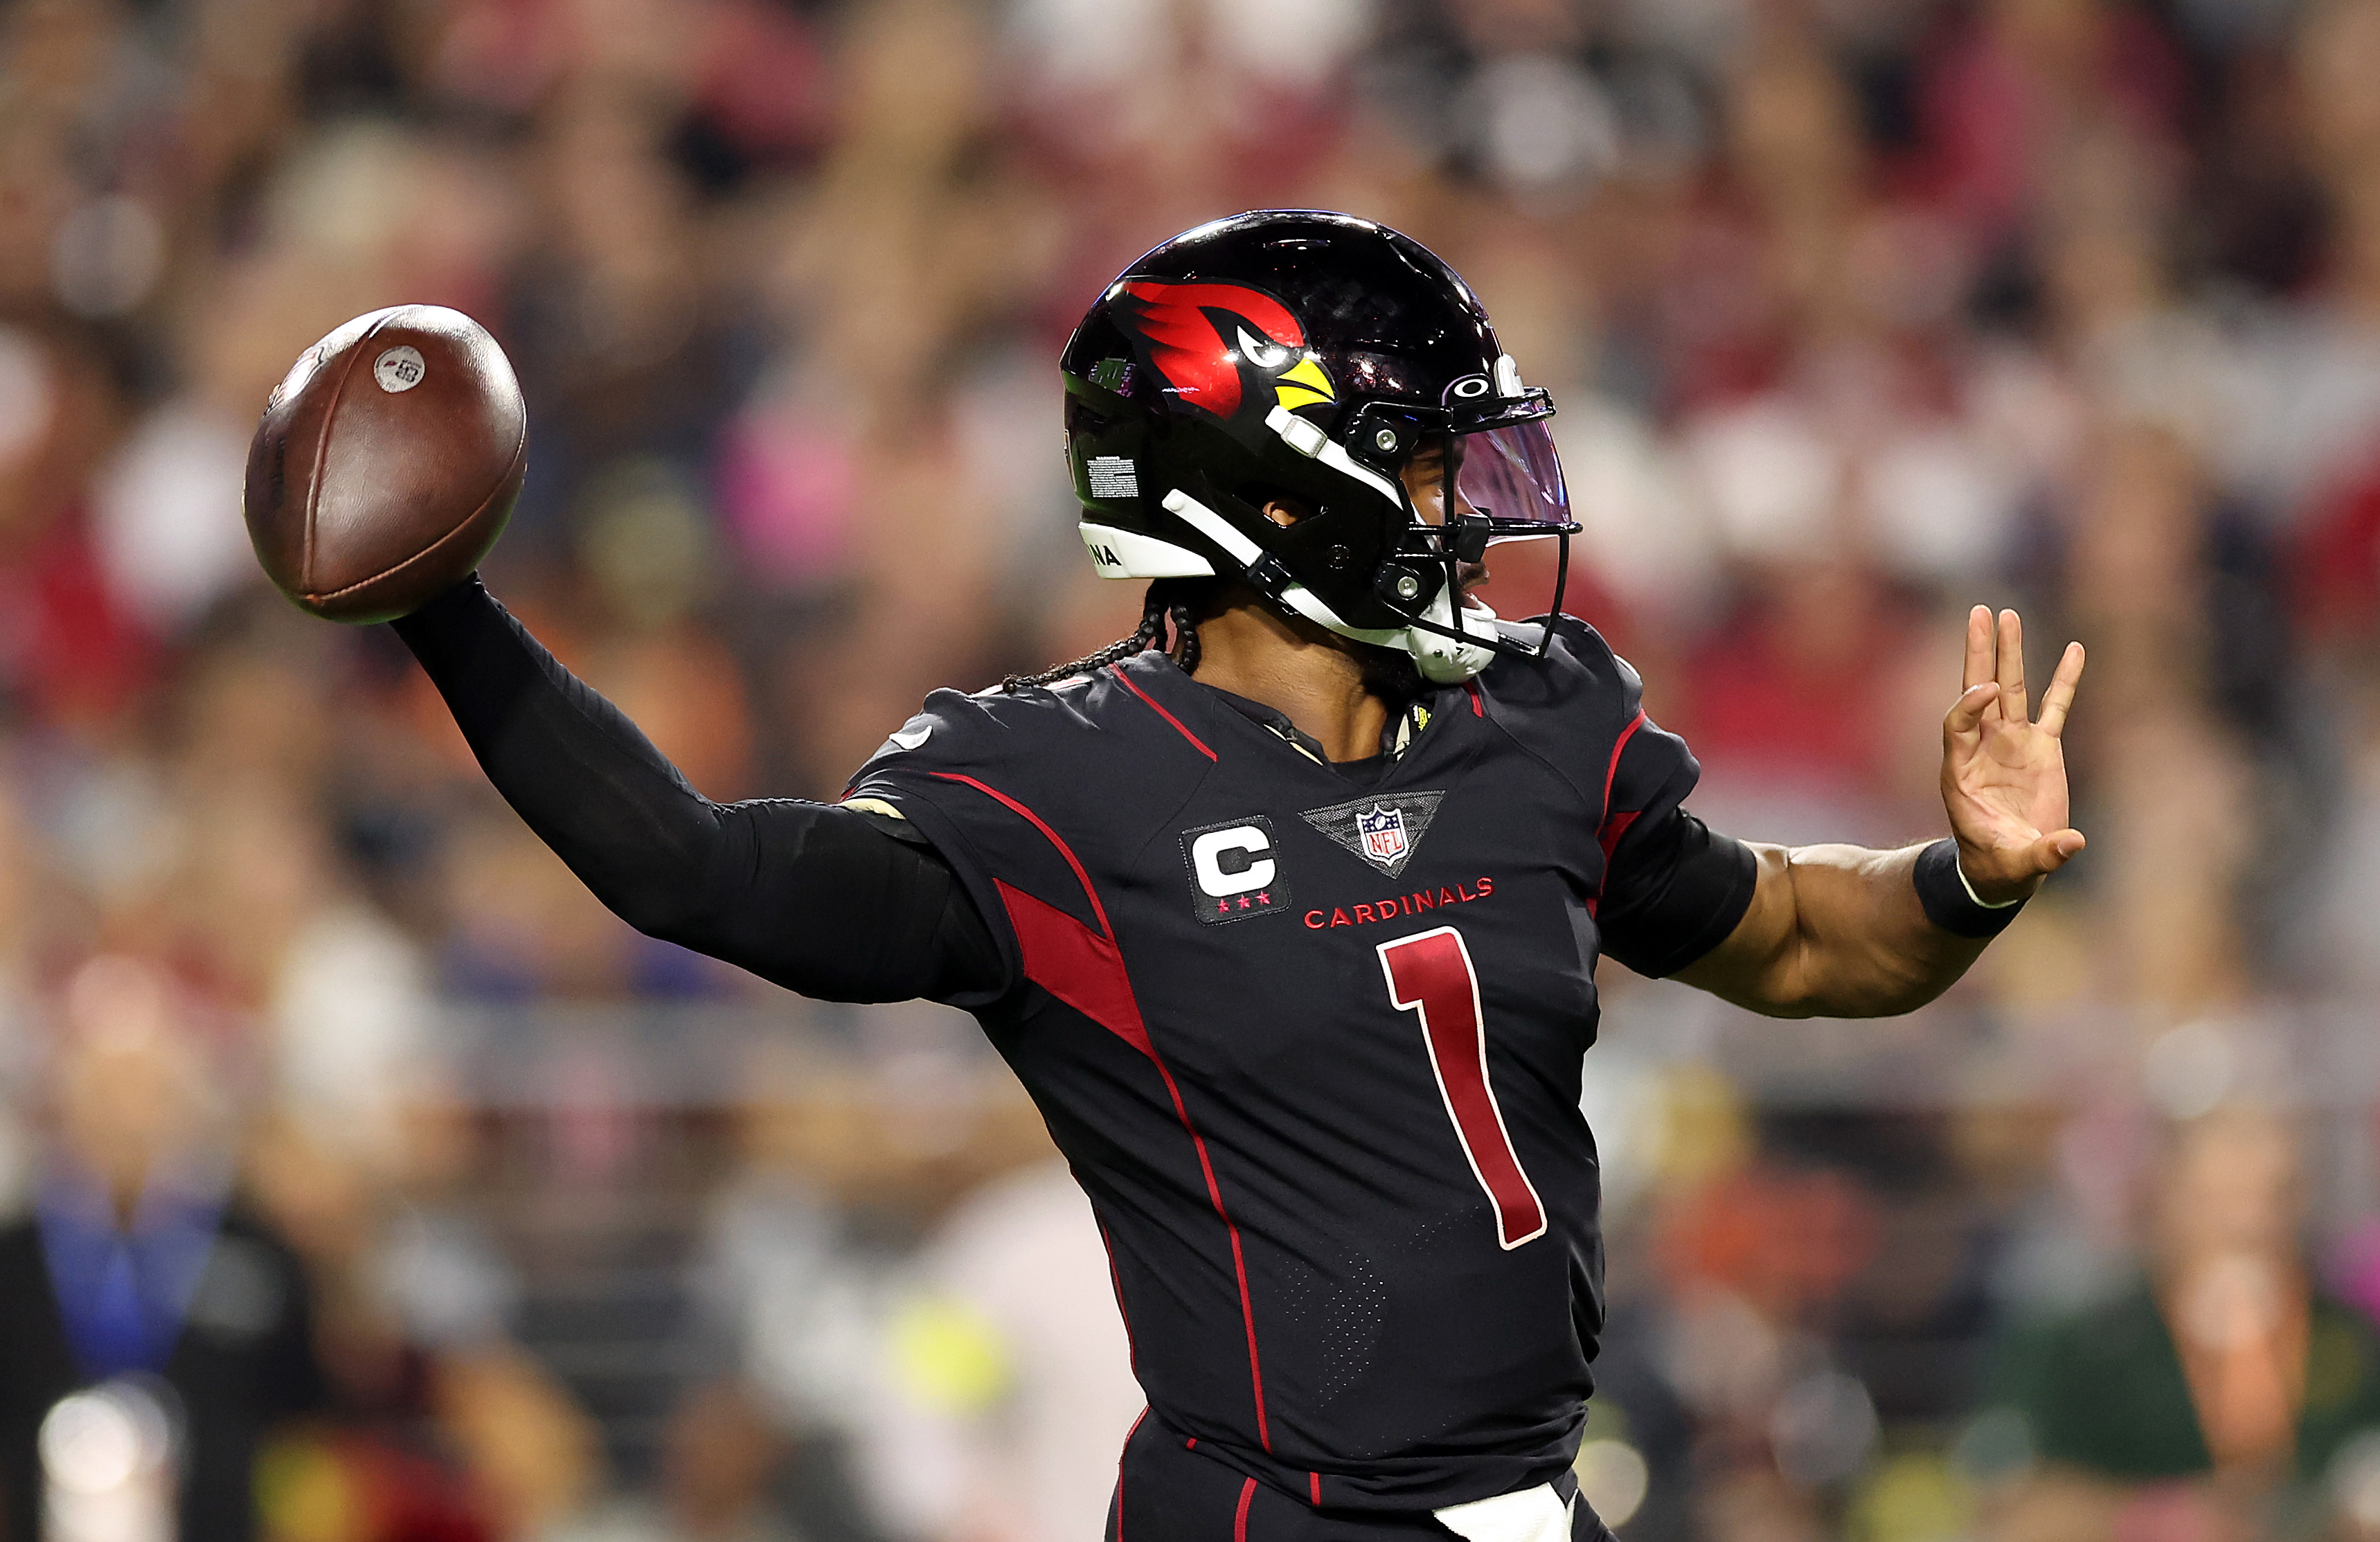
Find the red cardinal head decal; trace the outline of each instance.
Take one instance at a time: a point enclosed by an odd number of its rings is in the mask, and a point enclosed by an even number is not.
[[[1293,312],[1271,297],[1238,284],[1128,280],[1115,312],[1118,322],[1146,346],[1146,361],[1180,400],[1228,419],[1248,406],[1259,419],[1277,404],[1291,408],[1334,400],[1334,390],[1319,363],[1306,350],[1304,331]]]

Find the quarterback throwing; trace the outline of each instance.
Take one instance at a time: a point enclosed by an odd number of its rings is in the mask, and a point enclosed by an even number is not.
[[[1525,1542],[1604,1536],[1570,1478],[1604,1317],[1597,1164],[1579,1101],[1604,954],[1777,1016],[1898,1014],[1946,990],[2046,877],[2076,854],[2059,737],[2083,663],[2070,647],[2032,716],[2016,615],[1970,615],[1963,688],[1944,721],[1946,839],[1900,851],[1756,845],[1711,831],[1687,808],[1699,771],[1684,743],[1645,717],[1637,676],[1586,623],[1560,613],[1502,621],[1468,597],[1497,542],[1568,540],[1572,526],[1541,390],[1529,388],[1463,282],[1421,245],[1372,223],[1332,213],[1257,212],[1193,230],[1142,257],[1096,300],[1062,358],[1067,438],[1087,552],[1100,575],[1148,585],[1141,627],[1092,656],[974,695],[940,691],[860,769],[841,802],[715,804],[698,795],[618,712],[561,668],[473,578],[396,622],[500,791],[601,898],[632,924],[818,998],[930,999],[969,1008],[1035,1099],[1097,1212],[1149,1408],[1125,1448],[1108,1536],[1140,1542],[1270,1542],[1432,1536]]]

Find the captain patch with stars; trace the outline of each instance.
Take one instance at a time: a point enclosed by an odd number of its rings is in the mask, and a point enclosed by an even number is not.
[[[1182,845],[1194,892],[1194,907],[1202,921],[1219,924],[1289,910],[1290,886],[1277,855],[1270,821],[1260,815],[1183,832]]]

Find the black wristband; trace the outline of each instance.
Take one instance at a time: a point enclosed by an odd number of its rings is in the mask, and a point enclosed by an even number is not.
[[[1983,905],[1973,894],[1959,868],[1956,841],[1946,838],[1925,847],[1914,865],[1914,885],[1924,911],[1933,925],[1961,938],[1985,939],[1994,937],[2006,929],[2023,907],[2024,900],[1998,906]]]

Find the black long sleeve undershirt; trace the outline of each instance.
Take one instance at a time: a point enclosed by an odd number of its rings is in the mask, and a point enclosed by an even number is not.
[[[613,912],[640,931],[727,962],[808,997],[854,1002],[984,997],[999,990],[1005,972],[998,945],[953,870],[929,846],[903,839],[856,809],[795,800],[759,800],[722,805],[703,797],[616,708],[565,669],[474,577],[394,626],[441,692],[487,776],[528,825]]]

